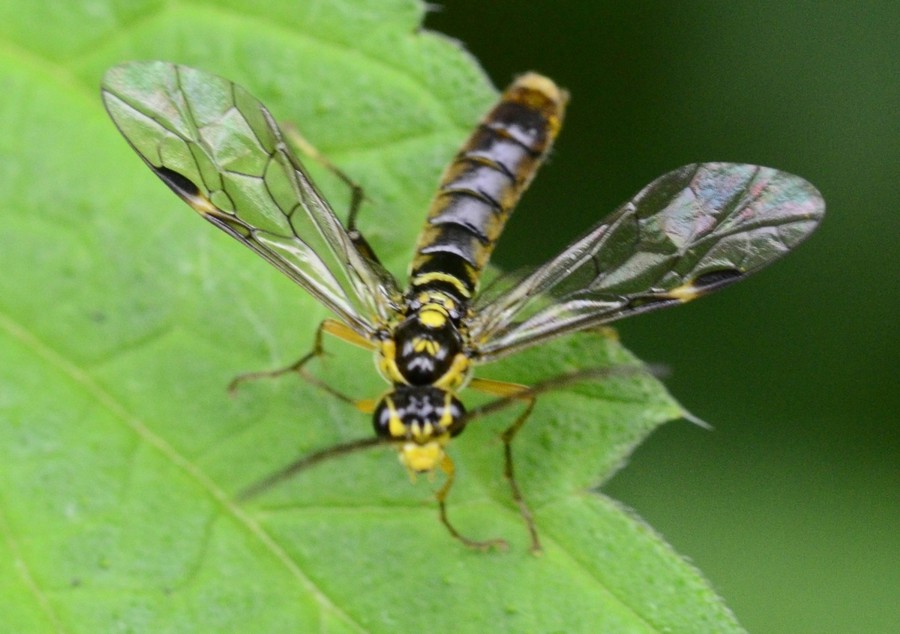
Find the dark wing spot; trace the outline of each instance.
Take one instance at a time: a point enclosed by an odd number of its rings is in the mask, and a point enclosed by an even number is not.
[[[736,269],[725,269],[717,271],[712,271],[702,274],[693,280],[693,286],[699,291],[703,291],[723,286],[737,281],[743,276],[742,272]]]
[[[175,193],[182,198],[186,200],[200,196],[200,190],[194,183],[184,176],[168,168],[151,166],[151,168],[162,181]]]

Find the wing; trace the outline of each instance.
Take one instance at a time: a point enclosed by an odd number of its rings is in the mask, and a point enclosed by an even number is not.
[[[358,250],[340,222],[288,148],[270,112],[244,89],[218,76],[184,66],[155,61],[131,62],[114,67],[105,74],[101,93],[110,117],[133,148],[166,184],[203,217],[262,256],[314,296],[360,334],[369,335],[392,314],[400,294],[392,277],[377,263]]]
[[[801,178],[769,168],[740,164],[706,163],[688,165],[662,176],[547,263],[516,282],[478,298],[470,324],[470,335],[479,360],[488,361],[559,335],[586,329],[639,313],[686,302],[737,281],[772,262],[799,244],[816,228],[824,213],[824,203],[817,189]]]

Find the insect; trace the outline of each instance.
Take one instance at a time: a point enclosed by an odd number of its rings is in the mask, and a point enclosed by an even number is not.
[[[202,217],[256,252],[314,296],[336,316],[318,326],[313,351],[287,369],[302,372],[306,362],[322,353],[324,333],[373,351],[379,370],[391,387],[379,400],[354,401],[358,408],[372,414],[376,434],[300,460],[262,483],[267,486],[322,458],[385,442],[396,447],[401,463],[413,474],[440,471],[447,477],[436,494],[441,521],[455,539],[476,548],[506,545],[502,539],[479,541],[461,535],[447,517],[446,500],[454,479],[454,464],[446,448],[471,419],[457,394],[466,387],[498,397],[498,404],[521,402],[524,410],[501,436],[505,454],[505,475],[529,531],[533,550],[541,550],[538,533],[514,476],[511,442],[533,409],[538,392],[566,383],[566,377],[530,387],[472,376],[474,368],[557,337],[597,327],[625,317],[687,302],[736,282],[788,252],[813,232],[825,213],[820,193],[802,178],[769,168],[742,164],[706,163],[687,165],[662,176],[543,265],[489,296],[479,294],[479,281],[510,214],[552,146],[563,120],[568,95],[547,78],[530,72],[514,80],[446,168],[419,237],[405,288],[386,271],[355,224],[362,195],[356,187],[347,223],[343,225],[311,181],[270,112],[242,87],[204,71],[163,62],[130,62],[110,69],[103,80],[102,98],[116,126],[153,172]]]

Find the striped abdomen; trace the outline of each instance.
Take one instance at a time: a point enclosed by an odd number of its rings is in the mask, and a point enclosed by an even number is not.
[[[561,126],[567,95],[549,79],[532,72],[518,78],[503,94],[500,101],[488,114],[462,148],[443,176],[438,192],[430,207],[426,224],[419,237],[415,256],[410,268],[410,284],[413,290],[423,288],[444,290],[464,301],[474,295],[482,271],[514,207],[548,152]]]

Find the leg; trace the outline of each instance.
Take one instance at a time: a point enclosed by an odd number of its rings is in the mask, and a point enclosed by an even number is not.
[[[512,442],[516,434],[524,424],[532,412],[537,399],[533,396],[528,398],[526,408],[502,434],[501,439],[504,444],[504,475],[510,487],[512,496],[517,505],[528,530],[531,540],[531,551],[535,554],[539,554],[543,551],[532,513],[522,494],[515,477],[512,452]]]
[[[235,498],[241,501],[250,499],[305,470],[327,460],[375,447],[385,445],[382,439],[375,437],[368,437],[338,444],[316,452],[306,455],[273,474],[243,490]]]
[[[435,495],[439,506],[439,515],[441,523],[447,528],[451,536],[470,548],[485,551],[491,548],[497,548],[505,551],[508,547],[507,541],[500,539],[496,539],[481,541],[469,539],[458,532],[450,522],[447,515],[446,504],[447,497],[455,479],[455,466],[451,458],[445,455],[440,465],[441,470],[446,474],[446,478],[445,482]]]
[[[509,484],[512,494],[530,534],[532,553],[539,554],[543,552],[532,514],[522,494],[515,477],[512,452],[512,442],[518,432],[524,425],[533,410],[539,394],[587,381],[601,381],[613,376],[626,376],[632,374],[654,374],[654,367],[645,365],[605,367],[603,368],[589,368],[551,378],[529,387],[524,385],[488,379],[473,378],[468,387],[500,397],[493,401],[468,411],[463,421],[464,425],[474,420],[507,408],[516,403],[526,402],[526,408],[501,435],[505,457],[504,474]]]
[[[311,359],[325,355],[322,336],[326,332],[355,345],[370,349],[374,346],[369,341],[341,322],[329,318],[320,323],[315,335],[313,349],[291,365],[274,370],[254,372],[239,375],[232,380],[227,389],[232,396],[243,383],[264,378],[275,378],[291,372],[296,372],[305,380],[345,402],[358,405],[357,401],[345,395],[305,372],[304,367]]]
[[[532,514],[522,494],[515,477],[512,452],[512,442],[516,434],[527,420],[534,408],[536,402],[535,389],[519,384],[487,379],[473,378],[469,386],[479,391],[501,397],[496,403],[511,404],[515,402],[525,402],[526,406],[524,410],[516,419],[501,435],[501,439],[504,444],[504,475],[510,487],[512,496],[518,507],[530,535],[532,552],[537,554],[543,551]]]
[[[317,327],[313,350],[291,365],[277,370],[251,373],[238,376],[229,384],[229,391],[233,393],[243,381],[276,377],[295,370],[301,377],[322,390],[354,406],[363,413],[372,414],[377,402],[371,399],[355,400],[306,372],[304,366],[308,361],[325,353],[323,345],[323,333],[327,332],[349,342],[365,348],[373,348],[370,342],[341,322],[333,320],[325,320]],[[344,442],[309,454],[297,460],[275,473],[245,489],[235,497],[239,500],[245,500],[253,497],[290,478],[300,472],[327,460],[370,448],[387,444],[377,436]]]
[[[356,222],[359,210],[365,197],[363,188],[329,160],[321,153],[292,125],[285,125],[284,129],[287,137],[296,148],[303,154],[326,168],[347,186],[351,191],[351,197],[346,226],[349,237],[358,250],[368,259],[374,262],[380,262],[365,238],[356,226]]]

